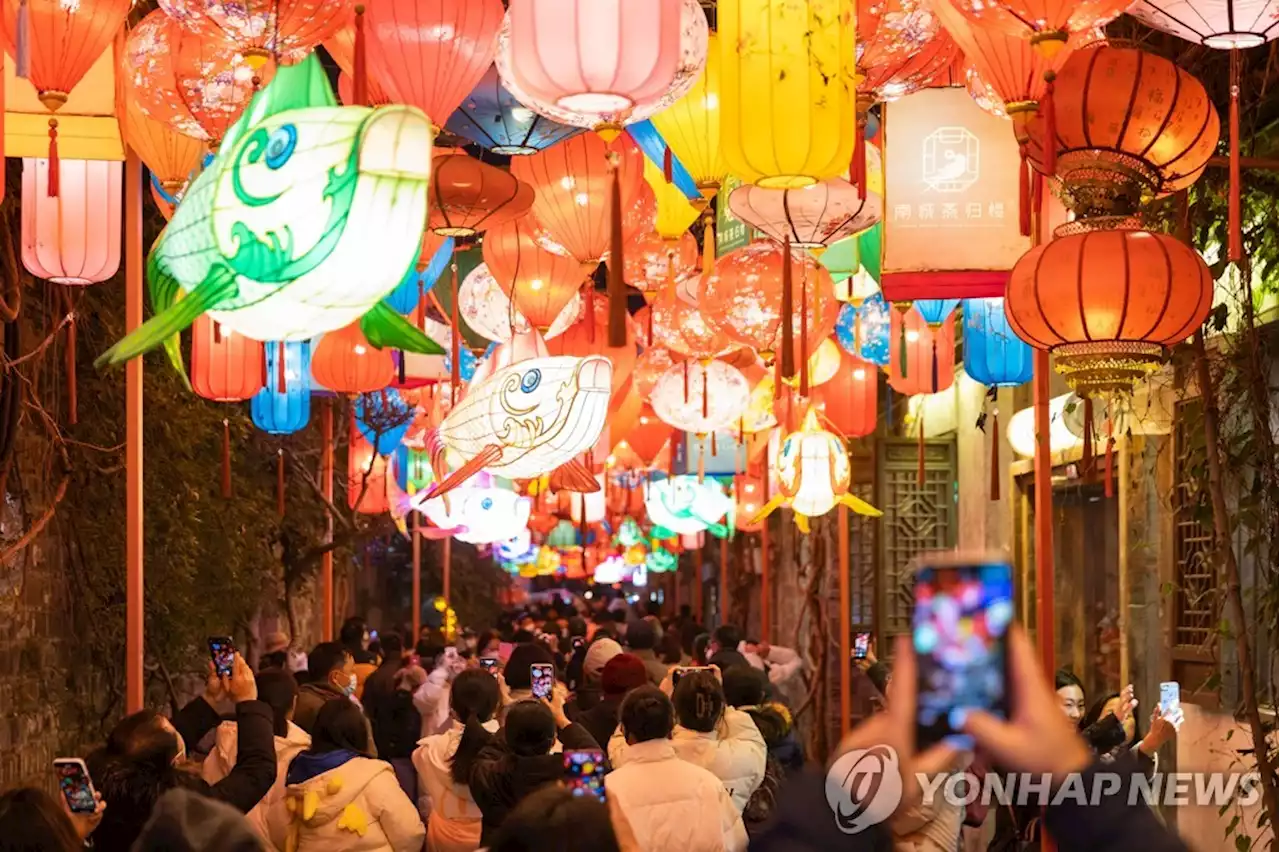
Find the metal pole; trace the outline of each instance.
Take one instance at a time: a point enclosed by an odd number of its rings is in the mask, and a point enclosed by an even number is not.
[[[144,597],[143,410],[143,358],[139,356],[126,363],[126,712],[132,713],[142,709],[144,701],[144,639],[145,601]],[[143,173],[141,159],[129,148],[125,166],[125,204],[126,334],[140,327],[143,320],[143,290],[142,201]]]
[[[421,559],[422,553],[421,536],[419,530],[420,521],[418,513],[414,511],[411,521],[412,551],[412,642],[416,643],[420,634],[421,624]]]
[[[1119,593],[1120,685],[1131,683],[1129,628],[1130,624],[1130,587],[1129,582],[1130,560],[1129,548],[1130,540],[1130,484],[1129,475],[1130,455],[1128,437],[1122,432],[1116,439],[1116,450],[1119,455],[1118,512],[1118,530],[1119,548],[1118,559]]]
[[[1036,431],[1036,443],[1034,463],[1035,491],[1035,544],[1037,627],[1036,636],[1045,673],[1050,677],[1055,669],[1054,581],[1054,563],[1052,516],[1053,511],[1051,450],[1049,443],[1050,428],[1049,407],[1049,355],[1047,351],[1036,349],[1034,353],[1034,400]]]
[[[332,506],[334,494],[334,429],[332,400],[325,400],[322,410],[322,486],[324,499]],[[322,641],[332,641],[334,637],[334,579],[332,550],[328,550],[322,557],[321,581],[323,606],[322,625]],[[333,543],[334,522],[332,515],[326,512],[326,543]]]
[[[842,736],[848,734],[851,728],[852,704],[850,667],[852,656],[850,632],[851,625],[850,572],[849,509],[841,503],[838,507],[838,571],[840,662],[840,715]]]

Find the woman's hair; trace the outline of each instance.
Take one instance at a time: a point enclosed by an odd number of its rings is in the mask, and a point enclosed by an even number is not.
[[[454,715],[464,726],[463,733],[450,763],[450,775],[454,782],[465,785],[469,783],[475,760],[481,750],[491,740],[491,735],[482,725],[490,720],[500,704],[501,696],[497,679],[483,669],[468,669],[458,674],[450,688],[450,707]]]
[[[363,712],[355,703],[345,698],[331,700],[323,704],[316,717],[312,734],[311,752],[319,754],[340,750],[348,750],[367,755],[369,751],[368,730]]]
[[[43,790],[28,787],[9,791],[0,796],[0,852],[80,852],[84,846],[71,821],[54,798]]]
[[[707,665],[707,653],[708,647],[711,640],[711,635],[707,633],[701,633],[694,638],[692,644],[691,656],[695,665]]]
[[[549,849],[558,852],[619,852],[620,848],[607,807],[593,796],[577,796],[557,784],[548,784],[525,798],[507,815],[489,848],[489,852],[544,852]]]
[[[265,653],[260,656],[258,664],[259,674],[272,670],[283,669],[287,668],[289,652],[287,648],[282,650]]]
[[[548,754],[555,740],[556,734],[556,724],[550,709],[540,701],[527,700],[518,702],[507,708],[503,731],[506,743],[513,754],[519,756],[535,756]]]
[[[530,642],[516,645],[503,668],[503,674],[509,688],[515,690],[526,690],[531,687],[530,666],[536,663],[555,664],[555,657],[548,648],[538,643]]]
[[[477,656],[485,656],[485,649],[492,647],[492,653],[497,653],[502,640],[501,634],[497,630],[492,629],[481,632],[477,637],[476,646]]]
[[[155,710],[145,709],[125,717],[112,730],[107,740],[106,749],[107,756],[124,758],[134,764],[160,770],[170,766],[179,753],[178,741],[173,731],[162,725],[160,716]]]
[[[671,702],[661,690],[651,684],[634,689],[627,693],[619,709],[619,722],[623,733],[628,739],[638,743],[670,737],[674,726],[674,711]]]
[[[298,695],[298,684],[291,673],[281,670],[269,670],[259,674],[256,679],[259,699],[268,704],[273,713],[273,734],[278,737],[285,737],[288,733],[288,721]]]
[[[683,651],[678,631],[673,628],[667,630],[662,637],[660,645],[660,660],[667,665],[676,665],[681,663],[683,659]]]
[[[1069,670],[1065,668],[1056,670],[1054,678],[1055,682],[1054,690],[1059,690],[1064,688],[1073,686],[1081,689],[1082,694],[1084,691],[1083,686],[1080,680]]]
[[[1108,702],[1119,698],[1119,692],[1112,692],[1103,696],[1091,705],[1080,723],[1080,729],[1084,730],[1095,724],[1103,717],[1105,708]],[[1142,739],[1143,734],[1139,725],[1138,713],[1132,714],[1134,730],[1133,736],[1124,741],[1120,747],[1130,747]]]
[[[678,722],[684,728],[699,732],[711,732],[723,714],[725,704],[725,696],[719,682],[711,672],[691,672],[681,678],[673,691],[672,700]]]
[[[727,703],[733,707],[757,706],[765,702],[768,692],[768,677],[761,671],[749,666],[733,666],[722,672],[723,690]]]

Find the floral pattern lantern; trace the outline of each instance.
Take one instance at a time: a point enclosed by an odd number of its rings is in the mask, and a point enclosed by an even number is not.
[[[221,39],[229,44],[256,69],[271,61],[294,64],[302,60],[317,45],[343,27],[349,15],[347,3],[317,0],[189,0],[159,0],[159,5],[172,19],[205,38]]]
[[[676,361],[669,349],[660,345],[655,345],[647,348],[638,356],[632,379],[635,390],[643,399],[647,399],[658,380]]]
[[[535,238],[536,224],[531,215],[521,219],[493,227],[488,231],[482,244],[482,254],[490,273],[518,310],[540,331],[548,331],[580,291],[587,275],[580,264],[571,258],[550,252],[540,246]]]
[[[191,382],[194,392],[203,398],[219,402],[236,402],[249,399],[263,389],[265,384],[265,368],[263,344],[221,327],[219,323],[206,315],[201,315],[192,326]]]
[[[450,237],[470,237],[487,228],[520,218],[528,212],[533,203],[534,195],[532,188],[506,171],[468,156],[462,150],[445,150],[434,156],[430,193],[429,228],[438,235]]]
[[[522,313],[513,307],[511,301],[489,271],[486,263],[479,263],[464,279],[459,290],[460,318],[473,330],[491,341],[504,342],[511,339],[514,334],[531,331],[533,327]],[[562,334],[576,323],[583,314],[583,300],[577,292],[544,334],[544,338],[549,340]]]
[[[650,396],[654,410],[662,421],[681,430],[703,435],[730,427],[740,418],[747,408],[750,397],[750,386],[741,371],[721,361],[713,360],[705,363],[689,361],[671,367],[656,383]]]
[[[272,342],[265,343],[265,387],[252,397],[250,407],[252,420],[257,427],[270,434],[280,435],[291,434],[305,427],[309,419],[311,394],[310,369],[310,341],[288,343]]]
[[[579,133],[582,129],[561,124],[539,115],[516,99],[501,83],[496,66],[489,69],[479,83],[449,118],[445,129],[493,153],[511,156],[521,156],[535,153]]]
[[[674,288],[678,280],[697,272],[699,252],[696,240],[690,232],[683,233],[674,241],[663,238],[656,230],[639,236],[629,244],[624,252],[624,275],[627,284],[644,293],[660,293]]]
[[[906,395],[935,393],[950,388],[954,381],[954,323],[946,322],[936,327],[930,326],[918,310],[912,308],[905,311],[892,310],[890,336],[893,342],[894,356],[890,358],[890,385],[897,392]]]
[[[770,189],[754,186],[741,186],[729,195],[729,208],[735,217],[760,230],[779,243],[789,239],[791,245],[799,248],[822,249],[834,242],[872,227],[882,219],[883,202],[879,193],[861,192],[858,187],[840,178],[833,178],[798,189]]]
[[[847,439],[863,437],[871,434],[876,430],[878,410],[878,366],[842,352],[842,361],[839,369],[830,381],[820,385],[815,389],[811,401],[821,416],[822,422]]]
[[[653,337],[656,344],[688,357],[704,359],[718,357],[734,349],[734,342],[716,327],[702,310],[689,304],[672,293],[663,293],[644,312],[648,313],[640,322],[645,323],[652,319]]]
[[[123,164],[119,162],[75,160],[58,160],[62,186],[56,197],[49,189],[51,175],[50,161],[43,159],[24,159],[22,169],[22,259],[24,267],[35,276],[61,284],[86,285],[105,281],[116,274],[120,260],[122,213],[121,197]]]
[[[837,339],[844,350],[854,356],[882,367],[888,366],[891,354],[891,308],[881,293],[877,292],[866,298],[858,308],[854,309],[850,306],[842,307],[837,326]]]
[[[1043,55],[1054,56],[1067,46],[1071,35],[1090,32],[1103,26],[1120,15],[1131,4],[1133,0],[1000,0],[996,2],[974,2],[970,0],[937,0],[947,3],[981,27],[1025,39]]]
[[[940,24],[926,0],[857,0],[857,67],[860,78],[858,86],[860,121],[865,121],[865,112],[874,103],[902,97],[928,85],[951,64],[959,51],[957,46]]]
[[[1015,387],[1031,380],[1033,371],[1032,349],[1014,333],[1005,315],[1004,299],[999,298],[964,299],[962,329],[964,370],[974,381],[989,387]]]

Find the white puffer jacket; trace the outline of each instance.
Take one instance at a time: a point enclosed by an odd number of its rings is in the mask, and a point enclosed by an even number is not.
[[[297,725],[289,721],[286,737],[274,737],[277,766],[277,778],[269,791],[245,817],[264,840],[269,841],[267,829],[267,814],[272,805],[283,798],[285,789],[285,777],[289,763],[295,756],[310,747],[311,737]],[[220,724],[215,733],[215,745],[201,766],[202,778],[212,786],[228,775],[236,763],[238,751],[238,734],[236,721],[228,721]]]
[[[448,731],[421,739],[412,757],[419,784],[419,809],[427,826],[426,849],[430,852],[471,852],[479,846],[482,815],[467,785],[455,783],[451,775],[453,757],[458,748],[464,729],[461,723],[455,722]],[[491,734],[499,729],[495,719],[482,725]]]

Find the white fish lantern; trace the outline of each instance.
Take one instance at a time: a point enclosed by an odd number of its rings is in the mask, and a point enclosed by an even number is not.
[[[515,539],[526,529],[531,514],[531,500],[481,478],[454,491],[447,500],[437,497],[421,501],[419,508],[435,528],[462,542],[473,544],[490,544]]]
[[[649,519],[655,526],[655,535],[662,538],[678,535],[694,534],[711,529],[717,536],[722,537],[729,532],[729,527],[721,519],[731,520],[734,502],[713,479],[706,479],[700,483],[697,476],[683,475],[647,484],[645,494],[645,505]]]
[[[848,493],[851,477],[851,465],[845,445],[836,435],[821,428],[815,408],[811,406],[807,411],[800,430],[792,433],[782,440],[774,465],[779,492],[749,522],[755,524],[780,507],[792,508],[797,526],[804,534],[809,532],[808,518],[824,515],[840,503],[858,513],[874,517],[882,516],[881,511]]]
[[[704,435],[734,426],[747,409],[751,398],[751,390],[749,382],[740,370],[721,361],[713,360],[704,363],[687,361],[671,366],[656,382],[651,392],[650,401],[655,412],[662,421],[676,428],[699,435]]]

